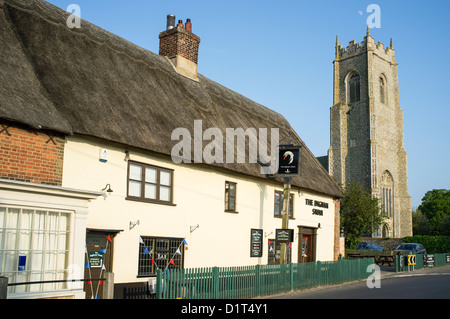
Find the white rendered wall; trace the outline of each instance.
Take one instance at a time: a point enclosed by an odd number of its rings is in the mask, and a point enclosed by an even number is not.
[[[174,206],[163,205],[126,200],[127,180],[127,162],[125,158],[125,148],[98,142],[94,142],[78,137],[67,137],[64,158],[63,186],[96,191],[100,191],[109,183],[113,192],[91,204],[87,218],[87,228],[124,230],[115,236],[113,268],[116,283],[142,281],[146,279],[137,278],[138,262],[139,236],[186,238],[188,249],[185,253],[184,267],[239,266],[261,264],[267,264],[268,240],[275,238],[275,228],[281,228],[281,218],[274,217],[274,190],[282,190],[282,185],[277,185],[272,181],[216,170],[197,164],[174,164],[170,158],[149,153],[130,151],[130,160],[158,166],[174,170]],[[294,199],[294,219],[289,220],[289,228],[294,229],[295,239],[292,245],[292,262],[297,262],[298,244],[298,226],[318,227],[316,260],[333,260],[334,234],[334,203],[332,197],[310,193],[305,190],[293,189]],[[237,213],[224,212],[225,181],[237,182]],[[250,232],[252,228],[263,230],[263,257],[250,257]],[[312,206],[305,205],[305,198],[316,200],[328,203],[329,209],[323,209],[323,216],[312,215]],[[104,163],[99,161],[99,155],[102,148],[108,149],[108,161]],[[139,224],[130,230],[130,222],[139,221]],[[191,233],[189,227],[198,225],[197,229]]]

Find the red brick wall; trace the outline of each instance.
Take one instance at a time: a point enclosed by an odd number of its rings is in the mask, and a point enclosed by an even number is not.
[[[10,124],[0,123],[0,163],[0,178],[41,184],[56,185],[60,186],[62,183],[62,179],[64,148],[64,137],[53,137],[52,133],[37,132],[14,126],[7,127]]]
[[[197,64],[198,62],[198,54],[199,48],[200,38],[194,34],[182,28],[172,28],[174,29],[167,30],[161,33],[159,37],[160,39],[160,49],[159,54],[163,56],[171,57],[177,55],[179,55]]]

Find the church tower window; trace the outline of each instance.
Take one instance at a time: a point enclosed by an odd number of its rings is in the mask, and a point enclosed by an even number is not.
[[[385,171],[382,176],[381,183],[381,201],[382,207],[386,217],[392,217],[393,211],[394,202],[393,193],[393,180],[391,174],[387,171]]]
[[[349,84],[349,97],[350,103],[352,103],[360,101],[360,76],[356,74],[355,74],[351,76]]]
[[[387,104],[387,99],[386,86],[386,82],[384,78],[382,77],[380,77],[379,80],[380,98],[380,102],[384,104]]]

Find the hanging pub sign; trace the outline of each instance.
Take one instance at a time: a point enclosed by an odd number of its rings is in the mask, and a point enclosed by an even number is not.
[[[293,242],[294,229],[276,229],[276,241],[279,242]]]
[[[263,246],[262,242],[263,234],[263,230],[261,229],[251,229],[251,236],[250,240],[251,244],[250,251],[250,257],[262,257],[262,246]]]
[[[291,175],[299,175],[300,153],[300,147],[291,145],[280,145],[279,149],[278,164],[278,175],[290,176]]]

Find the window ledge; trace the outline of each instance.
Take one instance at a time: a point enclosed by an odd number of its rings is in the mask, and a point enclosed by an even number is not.
[[[281,219],[282,219],[282,216],[280,215],[281,216],[275,215],[274,214],[274,218]],[[289,217],[289,220],[295,220],[295,217]]]
[[[132,197],[126,196],[128,197],[125,197],[126,200],[130,200],[132,201],[148,203],[155,204],[170,206],[177,206],[177,204],[170,202],[154,200],[142,198]]]

